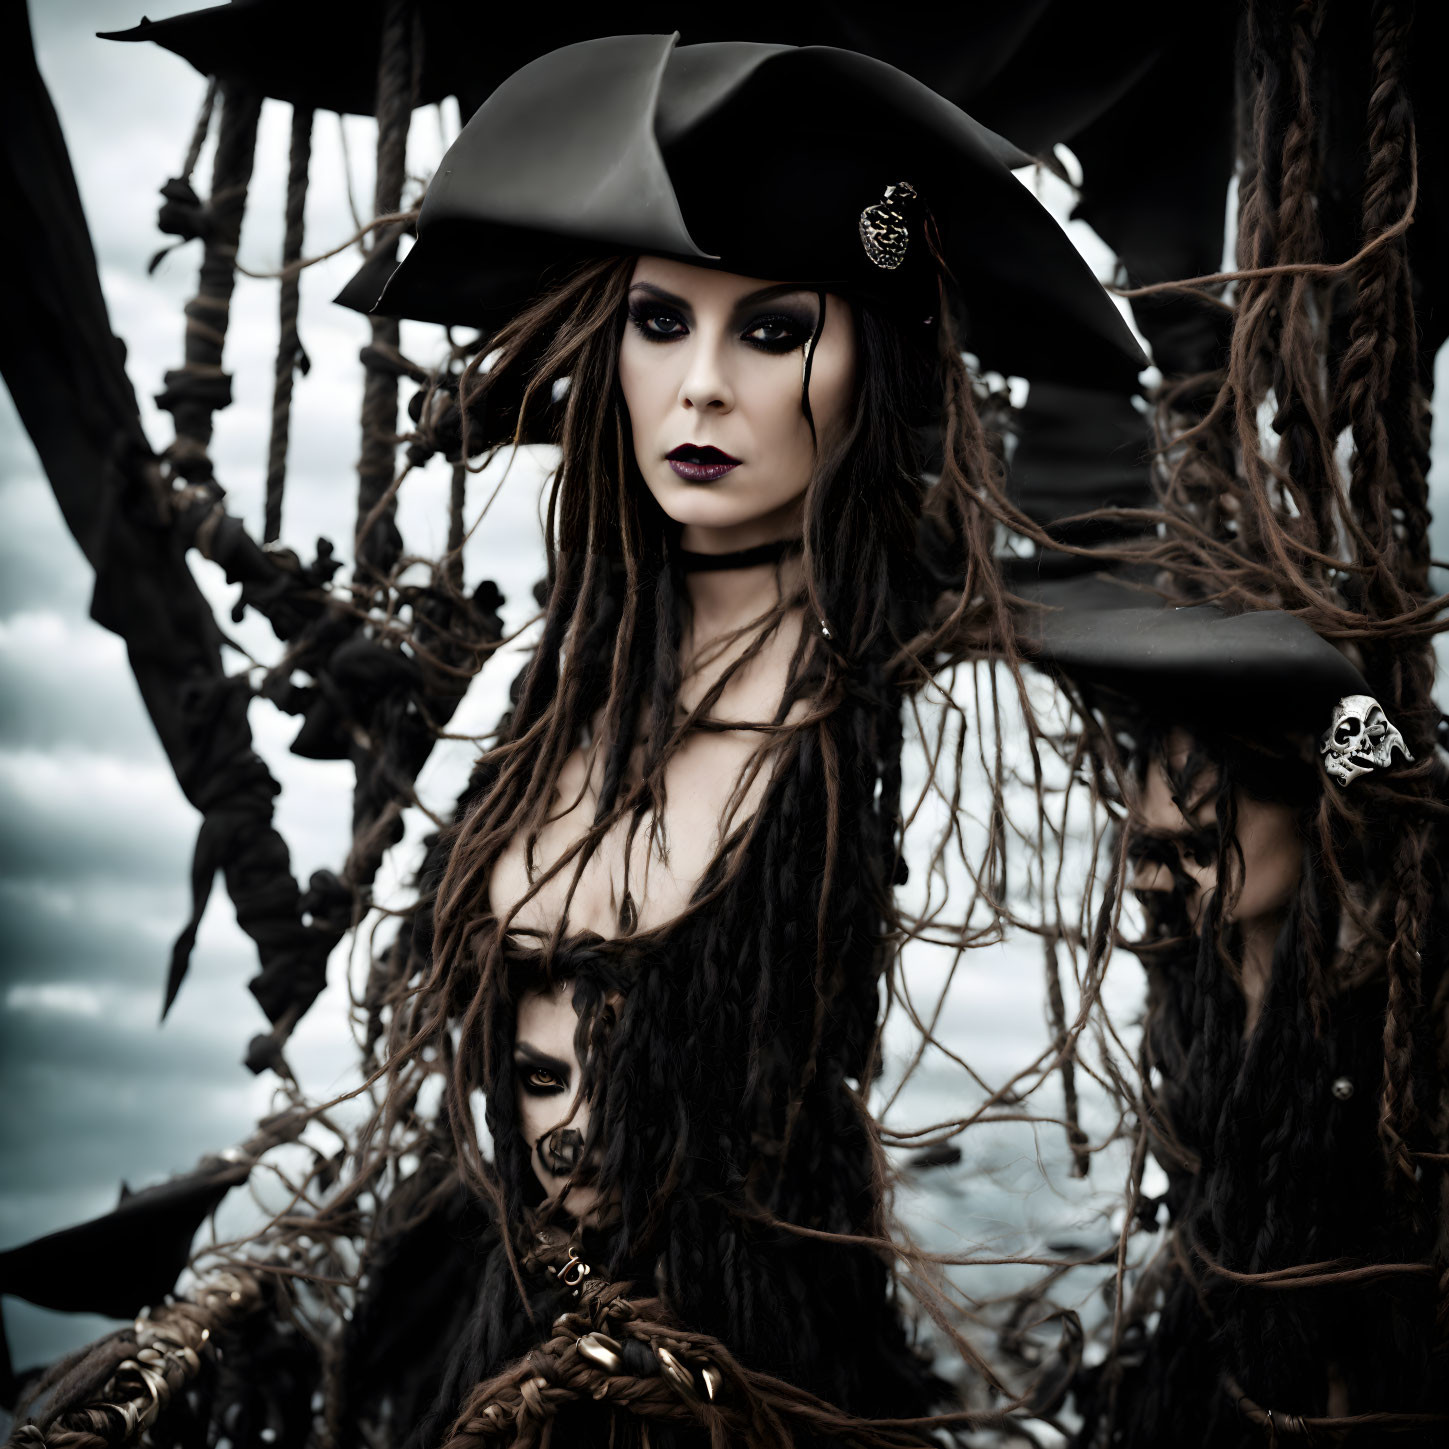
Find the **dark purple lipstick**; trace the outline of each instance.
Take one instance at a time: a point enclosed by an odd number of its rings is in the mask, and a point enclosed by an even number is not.
[[[676,448],[666,455],[666,459],[679,477],[693,483],[709,483],[717,480],[739,465],[741,461],[714,447],[685,444]]]

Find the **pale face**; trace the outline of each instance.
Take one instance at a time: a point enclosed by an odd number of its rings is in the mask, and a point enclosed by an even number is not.
[[[1276,924],[1291,901],[1300,879],[1301,851],[1296,809],[1288,805],[1258,800],[1240,793],[1236,801],[1237,837],[1243,858],[1243,885],[1228,918],[1245,928]],[[1198,924],[1207,897],[1217,886],[1216,859],[1205,854],[1196,859],[1190,848],[1191,837],[1216,823],[1215,782],[1211,777],[1196,781],[1188,798],[1177,800],[1165,769],[1156,760],[1151,764],[1133,819],[1142,829],[1181,840],[1178,847],[1183,873],[1195,883],[1186,903],[1194,926]],[[1134,876],[1133,889],[1144,892],[1169,892],[1173,889],[1172,873],[1164,863],[1143,861]],[[1179,769],[1191,749],[1191,739],[1181,730],[1169,738],[1168,751],[1173,767]]]
[[[826,448],[844,429],[855,391],[857,347],[849,304],[828,293],[824,327],[814,347],[809,396],[817,436],[813,437],[801,404],[804,370],[821,305],[814,291],[791,291],[768,282],[653,257],[641,257],[634,268],[619,363],[620,380],[631,423],[636,461],[645,483],[665,513],[682,526],[682,547],[704,553],[728,552],[799,534],[803,499],[819,448]]]
[[[589,1126],[589,1104],[579,1093],[581,1072],[574,1040],[579,1018],[572,1004],[572,985],[563,982],[547,991],[528,994],[518,1004],[514,1055],[516,1106],[520,1130],[530,1149],[530,1162],[536,1178],[550,1198],[561,1191],[580,1161]],[[577,1218],[584,1219],[597,1207],[597,1191],[592,1185],[576,1185],[568,1191],[562,1205]]]

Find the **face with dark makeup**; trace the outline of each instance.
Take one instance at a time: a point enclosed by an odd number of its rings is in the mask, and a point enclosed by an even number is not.
[[[589,1103],[580,1094],[581,1071],[575,1041],[579,1018],[572,1003],[573,986],[566,982],[524,996],[518,1004],[514,1054],[515,1099],[520,1132],[530,1148],[530,1165],[548,1197],[560,1193],[580,1163],[589,1127]],[[562,1207],[581,1221],[592,1215],[597,1205],[597,1191],[592,1185],[575,1184],[562,1200]]]
[[[723,553],[799,534],[802,500],[818,455],[845,426],[855,389],[856,347],[851,308],[840,296],[826,295],[824,325],[820,328],[821,297],[812,291],[654,257],[641,257],[634,269],[619,363],[620,382],[629,415],[637,463],[645,483],[665,513],[682,526],[682,546],[696,552]],[[810,357],[809,398],[814,434],[802,408],[805,361]]]

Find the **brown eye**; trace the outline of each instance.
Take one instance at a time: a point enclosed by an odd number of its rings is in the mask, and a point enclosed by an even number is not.
[[[519,1089],[533,1096],[555,1095],[566,1090],[568,1081],[567,1074],[542,1065],[519,1062],[516,1067]]]

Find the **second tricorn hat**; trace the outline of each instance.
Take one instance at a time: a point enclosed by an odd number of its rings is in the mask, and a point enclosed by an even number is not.
[[[1177,607],[1113,607],[1110,596],[1130,597],[1124,589],[1104,581],[1095,590],[1098,607],[1058,609],[1032,616],[1021,630],[1022,651],[1042,668],[1076,682],[1111,718],[1145,718],[1159,725],[1182,726],[1197,736],[1207,731],[1265,743],[1304,733],[1315,737],[1325,770],[1339,785],[1416,758],[1353,664],[1302,620],[1277,610],[1231,615],[1212,605]],[[1039,593],[1043,600],[1062,590],[1048,584]],[[1081,597],[1079,585],[1066,586]]]
[[[869,292],[896,305],[904,318],[924,321],[935,309],[935,250],[948,269],[966,316],[966,344],[991,368],[1028,377],[1129,384],[1146,361],[1120,314],[1056,221],[1012,173],[1031,159],[924,85],[883,62],[843,49],[728,42],[679,47],[674,36],[634,35],[588,41],[557,50],[516,71],[474,114],[441,162],[418,217],[418,241],[378,294],[380,279],[359,276],[338,299],[353,307],[422,320],[495,328],[541,291],[554,270],[595,255],[658,254],[754,276]]]
[[[1336,705],[1346,697],[1367,695],[1369,689],[1356,666],[1301,619],[1276,610],[1231,615],[1210,604],[1182,607],[1081,607],[1043,612],[1023,624],[1022,651],[1040,666],[1086,687],[1129,701],[1134,710],[1166,722],[1225,730],[1246,737],[1267,738],[1288,733],[1322,734],[1331,723]]]

